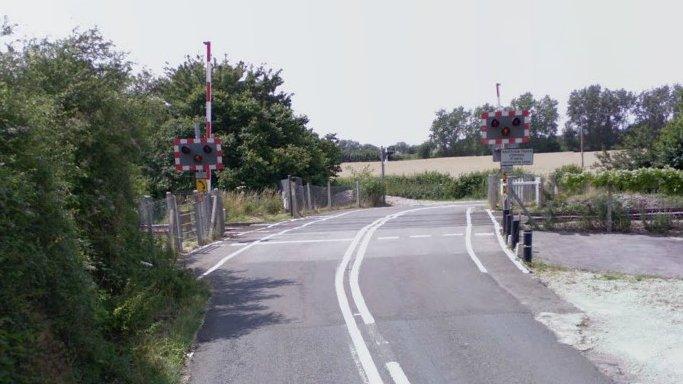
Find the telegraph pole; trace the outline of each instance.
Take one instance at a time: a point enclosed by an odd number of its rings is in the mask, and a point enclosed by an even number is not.
[[[381,181],[383,188],[383,194],[382,199],[383,205],[386,205],[386,194],[384,178],[385,174],[385,168],[386,150],[382,145],[380,148],[381,174]]]
[[[581,163],[581,167],[583,170],[584,166],[584,131],[583,127],[580,127],[580,143]]]

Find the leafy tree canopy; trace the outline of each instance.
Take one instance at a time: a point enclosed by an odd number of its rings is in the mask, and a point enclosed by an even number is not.
[[[308,119],[304,116],[295,115],[291,107],[291,96],[278,89],[284,82],[279,72],[260,67],[253,67],[240,62],[232,64],[226,59],[214,62],[212,77],[213,105],[213,133],[223,140],[225,170],[218,173],[218,185],[224,188],[243,186],[256,189],[274,185],[289,174],[300,176],[307,180],[322,184],[339,170],[341,156],[335,135],[320,137],[306,126]],[[166,103],[169,115],[157,135],[158,149],[151,159],[153,173],[158,175],[158,188],[154,191],[157,195],[165,190],[192,189],[192,174],[176,174],[172,168],[172,154],[170,150],[170,143],[173,137],[193,137],[193,123],[203,121],[205,107],[204,64],[200,57],[188,57],[185,62],[176,67],[167,68],[165,75],[149,87],[152,95],[156,95]]]

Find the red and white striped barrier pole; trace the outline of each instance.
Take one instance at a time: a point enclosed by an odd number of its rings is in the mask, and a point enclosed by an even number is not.
[[[205,111],[206,109],[205,122],[205,139],[213,138],[212,127],[212,122],[211,118],[212,114],[212,98],[211,75],[211,41],[205,41],[204,43],[206,47],[206,104]],[[211,192],[211,170],[206,168],[205,172],[207,191]]]
[[[212,69],[211,65],[211,42],[209,41],[203,42],[206,46],[206,105],[205,132],[205,136],[209,138],[213,137],[212,128],[211,116],[212,112],[211,108],[212,104],[211,72]]]
[[[496,83],[496,86],[497,102],[499,110],[501,108],[500,97],[500,89],[501,83]]]

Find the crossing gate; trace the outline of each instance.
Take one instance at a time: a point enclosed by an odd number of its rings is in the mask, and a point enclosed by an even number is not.
[[[539,207],[541,204],[542,182],[542,178],[532,175],[522,175],[520,176],[510,176],[508,179],[509,186],[524,203],[534,203]]]

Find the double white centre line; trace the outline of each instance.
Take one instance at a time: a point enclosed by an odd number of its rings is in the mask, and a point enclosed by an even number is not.
[[[366,304],[359,285],[359,271],[370,240],[376,230],[390,220],[411,212],[427,209],[453,207],[451,206],[432,206],[406,210],[383,217],[362,228],[356,235],[347,249],[335,272],[335,288],[340,308],[346,325],[353,344],[353,354],[358,360],[359,366],[362,370],[361,375],[365,376],[368,384],[384,384],[381,376],[358,326],[346,295],[344,284],[344,275],[349,265],[357,246],[356,257],[349,273],[349,282],[352,299],[365,326],[371,326],[376,322]],[[387,370],[395,384],[411,384],[397,361],[386,362]],[[416,235],[420,237],[428,237],[431,235]],[[387,239],[395,237],[385,237],[381,239]]]

